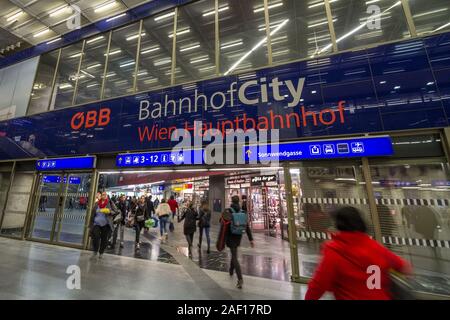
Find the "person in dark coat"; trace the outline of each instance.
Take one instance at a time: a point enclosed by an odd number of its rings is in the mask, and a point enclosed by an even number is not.
[[[148,218],[147,206],[145,196],[141,196],[138,201],[136,205],[133,209],[133,213],[135,218],[134,221],[135,222],[134,226],[136,233],[135,241],[136,249],[137,250],[141,249],[140,248],[140,234],[142,229],[144,229],[145,223],[145,222]]]
[[[199,242],[198,246],[200,250],[201,249],[203,233],[204,232],[206,236],[207,242],[207,252],[209,255],[210,251],[210,230],[211,212],[209,208],[209,204],[207,200],[203,201],[202,202],[199,211],[198,220],[199,220],[198,224],[199,228]]]
[[[389,300],[393,298],[390,291],[391,287],[391,282],[389,274],[390,270],[395,270],[406,274],[413,273],[409,263],[393,253],[376,241],[370,238],[366,233],[367,227],[358,210],[353,207],[344,207],[337,210],[333,215],[338,232],[332,236],[332,240],[325,243],[322,252],[323,257],[312,279],[308,285],[308,289],[305,296],[305,300],[317,300],[327,291],[333,293],[336,300]],[[379,271],[379,287],[368,287],[369,277],[374,277],[374,273],[368,272],[369,268],[376,266]]]
[[[230,276],[233,276],[235,270],[238,279],[237,284],[237,288],[241,289],[243,285],[243,278],[240,265],[238,258],[238,247],[241,245],[242,235],[237,235],[232,233],[230,227],[228,227],[228,232],[227,230],[225,242],[227,247],[229,247],[231,255],[230,267],[229,272]],[[236,213],[241,211],[240,201],[239,196],[236,195],[231,198],[232,202],[230,206]],[[250,242],[252,248],[254,247],[254,243],[252,233],[248,223],[247,222],[246,229],[246,233]],[[226,221],[232,221],[232,210],[228,209],[223,213],[222,219]]]
[[[192,250],[194,234],[196,231],[196,222],[198,218],[198,215],[196,211],[193,207],[193,203],[189,200],[186,210],[183,211],[182,215],[178,218],[178,222],[180,222],[184,220],[184,226],[183,230],[186,237],[188,243],[188,247],[189,255],[193,254],[192,253]]]

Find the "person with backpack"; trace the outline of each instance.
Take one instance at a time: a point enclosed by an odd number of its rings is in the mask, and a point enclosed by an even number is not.
[[[226,209],[221,218],[222,229],[224,232],[225,239],[224,239],[226,246],[230,249],[231,257],[229,272],[230,276],[233,276],[235,270],[238,280],[236,286],[237,288],[242,289],[243,283],[243,278],[240,265],[238,258],[238,247],[240,246],[243,234],[246,233],[250,242],[252,249],[254,246],[253,236],[249,226],[247,213],[241,209],[239,196],[236,195],[231,198],[231,203],[230,208]]]
[[[394,298],[391,293],[391,279],[389,273],[393,270],[409,275],[412,271],[409,263],[393,253],[376,241],[372,239],[366,234],[367,228],[358,209],[348,206],[339,209],[332,214],[338,232],[332,235],[332,240],[324,244],[322,251],[322,259],[312,279],[308,285],[308,289],[305,296],[305,300],[317,300],[327,291],[333,293],[336,300],[389,300]],[[380,275],[378,280],[370,281],[369,277],[377,276],[376,269]],[[371,287],[367,284],[379,282],[379,287]]]
[[[209,208],[209,204],[207,200],[203,200],[200,207],[198,217],[198,225],[200,234],[199,235],[199,242],[198,246],[200,250],[201,249],[202,243],[203,232],[205,233],[207,241],[207,252],[209,255],[210,251],[210,230],[211,212]]]
[[[168,235],[167,232],[167,222],[169,221],[170,215],[172,212],[169,205],[167,204],[165,199],[162,199],[160,204],[157,207],[155,212],[158,217],[159,221],[161,238],[160,236],[161,241],[167,240]]]
[[[178,219],[178,223],[184,220],[184,226],[183,228],[184,234],[188,243],[188,248],[189,256],[193,255],[192,254],[192,250],[194,234],[196,231],[196,222],[198,218],[197,212],[195,210],[191,201],[189,201],[186,208]]]

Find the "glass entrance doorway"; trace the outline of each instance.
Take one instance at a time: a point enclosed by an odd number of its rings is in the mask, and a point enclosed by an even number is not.
[[[82,245],[83,241],[89,204],[88,201],[91,187],[92,173],[63,173],[53,174],[40,174],[38,178],[39,180],[33,208],[33,215],[29,238],[36,240],[77,245]]]

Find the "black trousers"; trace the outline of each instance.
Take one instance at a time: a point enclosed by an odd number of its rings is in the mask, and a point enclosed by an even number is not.
[[[193,244],[194,233],[192,233],[185,235],[186,237],[187,243],[188,241],[189,250],[190,250]]]
[[[103,254],[107,246],[109,237],[111,230],[110,226],[108,225],[103,226],[95,225],[92,232],[93,234],[93,246],[94,252],[98,253]]]
[[[238,247],[230,247],[231,258],[230,267],[230,272],[236,271],[236,273],[238,280],[242,280],[243,279],[240,265],[238,258]]]
[[[142,229],[144,228],[145,224],[144,222],[136,222],[135,226],[136,234],[135,240],[136,244],[139,243],[140,239],[140,234]]]

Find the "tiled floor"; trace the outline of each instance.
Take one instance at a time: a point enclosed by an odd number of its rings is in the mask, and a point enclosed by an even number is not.
[[[303,297],[306,287],[302,285],[256,277],[246,276],[244,288],[239,290],[234,287],[235,279],[231,279],[227,273],[199,268],[197,264],[178,252],[175,247],[165,246],[166,255],[170,255],[177,263],[160,262],[149,259],[138,259],[110,254],[106,254],[102,260],[92,259],[92,252],[33,242],[0,238],[0,250],[2,258],[0,262],[0,299],[198,299],[299,299]],[[81,274],[81,289],[68,290],[66,283],[69,276],[66,271],[70,265],[79,266]]]

